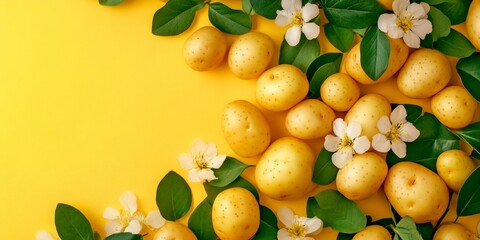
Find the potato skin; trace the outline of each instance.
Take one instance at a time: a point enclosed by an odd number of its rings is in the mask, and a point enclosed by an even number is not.
[[[388,172],[388,167],[386,161],[374,152],[365,152],[367,153],[355,155],[343,168],[339,169],[336,178],[336,184],[338,191],[351,200],[361,200],[369,197],[376,193],[381,186]]]
[[[449,188],[456,192],[458,192],[465,181],[475,169],[475,164],[472,160],[464,151],[460,150],[447,150],[441,154],[437,159],[436,166],[438,174],[442,178]]]
[[[287,130],[291,135],[301,139],[313,139],[325,137],[329,133],[332,131],[332,124],[336,117],[334,111],[330,107],[319,100],[315,99],[306,99],[295,106],[288,111],[285,121]]]
[[[234,187],[235,188],[230,188],[223,191],[217,195],[212,206],[212,222],[214,230],[218,237],[223,240],[241,240],[250,239],[258,230],[260,223],[260,211],[258,202],[252,193],[244,188]]]
[[[442,224],[437,230],[434,235],[433,240],[474,240],[474,234],[469,231],[462,225],[458,223],[445,223],[447,224]]]
[[[188,66],[197,71],[204,71],[211,70],[219,66],[222,62],[227,51],[227,40],[225,35],[221,31],[214,27],[209,26],[205,26],[196,31],[186,39],[183,50],[184,59]]]
[[[320,90],[320,94],[323,101],[325,103],[333,109],[333,110],[341,112],[348,111],[355,103],[359,99],[360,95],[360,90],[358,85],[354,79],[347,74],[341,73],[335,73],[327,78],[322,84]]]
[[[273,142],[261,157],[255,169],[255,179],[259,190],[269,197],[278,200],[296,199],[304,196],[310,189],[313,183],[311,182],[313,171],[314,157],[313,153],[308,144],[298,139],[291,137],[283,137]]]
[[[466,20],[466,25],[467,35],[469,39],[476,48],[478,50],[480,50],[480,0],[473,0],[469,8],[469,9]]]
[[[432,98],[431,103],[432,112],[439,120],[443,124],[447,127],[457,129],[465,127],[471,123],[473,119],[477,106],[477,102],[470,94],[465,88],[458,86],[449,86],[438,93]]]
[[[197,238],[194,234],[189,228],[182,224],[178,222],[175,222],[167,221],[164,226],[163,226],[158,230],[154,236],[154,240],[197,240]]]
[[[371,225],[369,226],[368,226],[363,230],[357,233],[352,239],[353,240],[390,240],[392,239],[391,235],[387,229],[379,225]]]
[[[398,74],[397,81],[397,85],[401,93],[411,98],[430,98],[441,90],[447,85],[451,78],[452,73],[449,61],[445,55],[435,50],[426,48],[422,48],[417,50],[410,55]]]
[[[287,64],[282,64],[267,70],[258,78],[255,89],[255,94],[257,102],[262,107],[271,111],[282,111],[287,110],[294,106],[306,97],[309,89],[309,83],[305,74],[295,66]]]
[[[432,171],[423,166],[413,162],[405,161],[396,164],[391,167],[384,182],[384,191],[389,201],[393,207],[402,217],[407,215],[411,217],[415,223],[420,223],[433,222],[438,220],[448,207],[449,197],[449,192],[447,186],[439,176]]]
[[[231,45],[228,55],[228,65],[232,73],[236,76],[242,79],[253,79],[259,77],[269,66],[275,51],[274,44],[271,38],[266,34],[258,32],[249,32],[238,37]]]

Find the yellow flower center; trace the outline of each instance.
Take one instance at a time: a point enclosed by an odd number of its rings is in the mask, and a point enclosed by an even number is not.
[[[135,212],[132,216],[129,211],[124,209],[121,209],[120,211],[120,215],[118,219],[122,226],[125,227],[129,225],[130,221],[135,220],[137,220],[143,223],[144,217],[141,213],[137,212]]]
[[[287,233],[288,232],[290,237],[294,237],[302,239],[304,239],[305,236],[306,238],[306,232],[307,230],[305,226],[304,225],[297,222],[295,222],[291,227],[287,229]]]
[[[413,15],[405,11],[403,11],[400,15],[396,22],[396,25],[406,33],[409,32],[413,24]]]
[[[392,124],[390,131],[386,134],[386,138],[391,141],[395,140],[400,138],[400,130],[401,124],[399,123],[394,123],[396,124]]]
[[[198,169],[207,169],[208,167],[208,163],[205,159],[203,154],[199,154],[194,156],[194,161]]]
[[[345,135],[341,140],[340,145],[340,149],[353,147],[353,140],[349,138],[349,137]]]
[[[296,11],[295,15],[293,16],[291,20],[291,24],[292,26],[295,25],[301,27],[303,26],[303,21],[302,12],[300,11]]]

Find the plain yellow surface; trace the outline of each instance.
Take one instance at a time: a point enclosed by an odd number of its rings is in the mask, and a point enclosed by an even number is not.
[[[176,159],[178,154],[189,151],[192,141],[199,138],[216,143],[220,153],[235,156],[223,138],[220,126],[221,112],[226,103],[240,98],[254,102],[254,81],[241,80],[232,76],[225,61],[219,69],[209,72],[196,72],[186,67],[181,54],[183,42],[193,30],[208,24],[206,8],[201,10],[189,32],[173,37],[159,37],[151,34],[152,15],[165,3],[160,1],[130,0],[116,7],[100,7],[97,0],[65,1],[0,1],[0,227],[3,239],[33,239],[37,230],[46,230],[55,235],[54,210],[58,202],[70,204],[81,210],[91,222],[95,230],[104,235],[102,213],[106,207],[121,207],[117,199],[124,191],[133,191],[137,196],[141,212],[147,212],[156,208],[155,195],[158,182],[171,169],[185,176]],[[373,198],[358,202],[363,210],[376,219],[390,216],[383,194],[379,192]],[[253,30],[267,32],[274,40],[278,49],[285,30],[275,26],[273,22],[254,17]],[[305,199],[280,203],[262,196],[261,202],[275,210],[281,206],[290,206],[300,215],[305,214]],[[283,124],[284,113],[265,113],[275,130],[272,137],[277,138],[287,134]],[[191,184],[195,207],[206,196],[200,183]],[[390,93],[395,92],[395,83],[390,81],[384,84],[362,89],[362,93],[390,89]],[[426,105],[427,101],[409,100],[400,95],[387,94],[392,102],[403,103],[409,102]],[[473,232],[479,216],[460,218]],[[336,233],[327,228],[316,239],[335,239]],[[322,53],[332,50],[322,34],[321,39]],[[319,152],[321,141],[311,141],[312,148]],[[240,9],[239,1],[229,0],[226,4]],[[252,179],[252,168],[244,174],[248,179]],[[243,159],[247,163],[255,163],[254,159]],[[236,37],[229,36],[230,41]]]

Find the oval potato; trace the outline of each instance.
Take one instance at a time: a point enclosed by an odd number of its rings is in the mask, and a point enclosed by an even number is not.
[[[470,5],[469,10],[467,14],[465,24],[467,32],[467,35],[472,44],[476,47],[477,50],[480,50],[480,0],[473,0]]]
[[[325,137],[329,133],[332,131],[332,124],[336,117],[334,111],[327,105],[317,99],[306,99],[295,106],[288,111],[285,121],[288,132],[293,136],[302,139],[313,139]]]
[[[227,40],[225,35],[221,31],[214,27],[209,26],[205,26],[192,33],[186,40],[184,44],[183,53],[184,59],[188,66],[197,71],[204,71],[211,70],[219,66],[223,60],[227,51]]]
[[[446,127],[457,129],[465,127],[471,123],[473,119],[477,106],[477,102],[470,94],[465,88],[458,86],[451,86],[444,89],[438,93],[432,98],[431,103],[432,112]]]
[[[347,74],[341,73],[335,73],[327,78],[322,84],[320,90],[321,99],[329,106],[334,110],[339,112],[348,111],[355,103],[359,99],[360,95],[360,90],[358,85],[354,79]]]
[[[355,234],[352,240],[390,240],[392,239],[391,235],[387,229],[379,225],[370,225],[361,231]]]
[[[193,232],[187,227],[181,223],[177,222],[166,221],[164,225],[158,230],[154,236],[153,240],[197,240],[197,238]]]
[[[440,225],[440,226],[437,230],[434,235],[433,240],[473,240],[475,239],[474,234],[469,231],[462,225],[458,223],[447,223]]]
[[[458,192],[465,181],[475,169],[475,164],[472,160],[463,150],[448,150],[439,155],[437,159],[436,166],[438,174],[442,178],[449,188],[456,192]]]

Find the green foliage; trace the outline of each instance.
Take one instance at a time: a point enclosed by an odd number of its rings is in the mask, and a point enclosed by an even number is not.
[[[213,180],[209,182],[210,185],[218,187],[222,187],[226,186],[231,183],[239,177],[248,166],[246,165],[242,162],[232,157],[228,156],[227,156],[221,167],[218,169],[213,169],[214,173],[214,174],[218,179]]]
[[[90,224],[86,217],[77,209],[72,206],[63,203],[59,203],[56,207],[55,212],[55,224],[57,232],[59,236],[62,240],[94,240],[94,233]]]
[[[324,31],[327,38],[332,45],[342,52],[346,52],[350,50],[353,44],[355,35],[354,31],[350,29],[339,27],[333,24],[329,23],[328,23],[324,25]]]
[[[268,208],[264,206],[260,205],[260,224],[259,228],[257,232],[253,238],[253,240],[274,239],[276,239],[278,230],[277,223],[277,219],[275,214]]]
[[[226,189],[234,187],[241,187],[246,189],[250,191],[254,195],[258,202],[259,196],[255,186],[245,179],[243,177],[239,176],[236,180],[225,186],[221,187],[212,186],[209,182],[204,182],[204,188],[207,194],[207,198],[210,204],[213,204],[214,200],[219,193]]]
[[[300,41],[296,46],[291,46],[287,43],[285,39],[283,41],[280,49],[279,64],[290,64],[296,66],[304,72],[306,72],[309,66],[320,54],[320,46],[318,40],[316,39],[309,40],[302,34]]]
[[[461,78],[462,82],[465,87],[476,100],[480,102],[480,53],[477,52],[469,57],[460,59],[456,66],[457,71]]]
[[[277,15],[275,11],[282,9],[281,4],[281,0],[250,0],[250,2],[255,12],[259,15],[264,17],[268,19],[275,19]]]
[[[99,0],[99,4],[106,6],[114,6],[119,4],[123,2],[125,0]]]
[[[217,238],[213,228],[212,219],[212,206],[208,199],[204,199],[194,210],[191,215],[188,221],[188,226],[196,236],[198,239],[205,240],[216,240]]]
[[[325,79],[331,75],[335,73],[339,72],[342,59],[343,55],[340,53],[327,53],[322,55],[313,61],[308,68],[306,74],[308,79],[310,83],[310,87],[308,96],[311,98],[316,98],[320,97],[320,88]]]
[[[334,165],[331,159],[333,153],[328,151],[324,148],[322,148],[322,149],[317,157],[317,159],[314,166],[312,181],[320,185],[327,185],[333,182],[336,178],[339,169]]]
[[[377,80],[384,73],[388,66],[389,59],[390,53],[390,44],[387,37],[384,33],[380,31],[378,27],[374,26],[367,31],[363,39],[360,44],[361,62],[362,68],[369,77],[373,80]]]
[[[187,182],[179,175],[173,171],[169,171],[159,183],[157,188],[156,197],[156,202],[162,216],[167,220],[171,221],[175,221],[181,218],[186,215],[189,211],[191,207],[192,203],[192,193],[190,188]]]
[[[170,36],[177,35],[183,32],[189,28],[193,22],[197,11],[204,7],[205,3],[201,0],[169,0],[164,6],[156,11],[153,18],[152,27],[152,33],[156,35],[163,36]]]
[[[243,12],[247,13],[245,14],[254,15],[255,13],[255,11],[254,11],[251,3],[250,0],[242,0],[242,8]]]
[[[359,0],[355,1],[347,0],[322,0],[321,3],[323,7],[324,12],[328,20],[334,25],[350,29],[359,29],[368,27],[376,24],[379,17],[386,10],[375,0]]]
[[[457,205],[456,212],[457,216],[467,216],[476,214],[480,213],[480,187],[479,189],[480,181],[480,167],[477,167],[474,171],[466,180],[460,189],[458,195]]]
[[[461,58],[469,57],[471,55],[477,50],[470,41],[463,35],[457,31],[451,28],[449,35],[445,37],[440,38],[437,42],[434,43],[434,48],[445,54],[449,56]]]
[[[451,23],[448,17],[438,9],[432,6],[431,5],[428,15],[428,17],[431,22],[433,27],[432,36],[432,41],[435,42],[440,38],[448,36],[450,32]]]
[[[415,223],[409,216],[406,216],[400,220],[396,225],[394,229],[395,235],[395,237],[399,236],[401,239],[406,240],[422,240],[422,235],[418,232],[417,227]]]
[[[480,152],[480,122],[476,122],[462,129],[454,131],[454,133],[470,145],[476,152]]]
[[[240,10],[236,10],[232,9],[225,5],[219,2],[209,4],[209,8],[208,15],[210,22],[216,27],[223,32],[231,34],[237,34],[237,35],[246,33],[250,31],[252,24],[249,14],[246,13]]]
[[[435,6],[437,8],[445,14],[450,20],[452,25],[456,25],[462,23],[466,20],[466,18],[471,1],[472,0],[444,0],[443,2]]]
[[[104,239],[107,240],[141,240],[143,239],[142,235],[138,234],[134,234],[126,232],[124,233],[119,233],[113,234]]]

